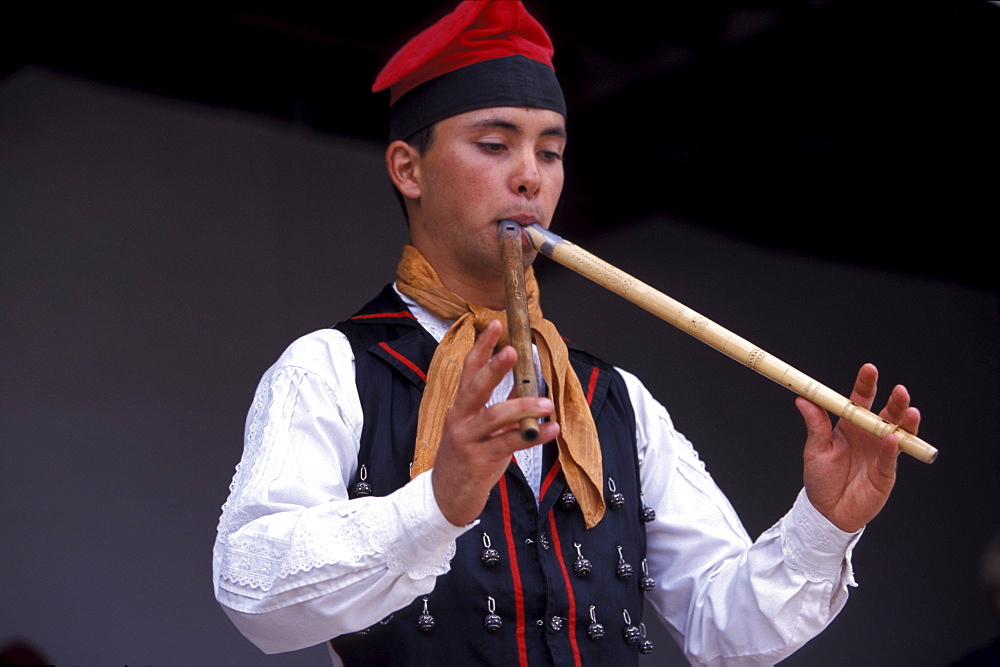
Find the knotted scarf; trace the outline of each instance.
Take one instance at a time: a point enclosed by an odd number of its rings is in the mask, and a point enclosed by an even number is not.
[[[427,380],[419,411],[414,457],[411,478],[433,467],[441,437],[446,414],[453,404],[466,356],[473,346],[477,335],[494,319],[504,325],[500,345],[508,342],[505,313],[466,302],[446,288],[432,267],[417,249],[407,243],[397,269],[399,290],[442,319],[455,320],[436,349],[427,373]],[[602,457],[595,424],[580,382],[569,361],[568,351],[554,324],[544,318],[540,309],[538,286],[530,267],[525,273],[531,331],[538,350],[542,372],[555,407],[554,417],[561,427],[557,440],[560,464],[569,487],[579,502],[588,530],[600,521],[605,511],[603,492]]]

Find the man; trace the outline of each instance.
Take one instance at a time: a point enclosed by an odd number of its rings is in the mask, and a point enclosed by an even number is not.
[[[497,236],[500,220],[549,225],[562,189],[566,109],[551,66],[552,43],[519,2],[466,2],[397,52],[375,83],[392,91],[391,141],[386,152],[387,170],[405,205],[411,237],[398,269],[398,280],[351,319],[296,341],[263,377],[247,421],[245,451],[220,522],[214,562],[215,594],[237,627],[265,652],[290,651],[330,640],[334,661],[377,663],[601,664],[633,661],[650,648],[641,618],[647,597],[692,662],[774,664],[816,634],[841,610],[852,578],[848,555],[861,529],[883,506],[895,480],[896,438],[881,441],[845,423],[833,430],[825,411],[800,398],[796,403],[806,422],[805,487],[789,514],[752,544],[735,514],[669,416],[635,377],[566,344],[540,312],[533,275],[527,271],[537,359],[547,397],[510,399],[515,350],[501,343],[504,295]],[[920,418],[903,387],[896,387],[881,415],[915,432]],[[851,400],[870,408],[875,394],[876,370],[868,364],[860,370]],[[515,426],[524,415],[543,419],[538,438],[525,443]],[[535,255],[525,243],[526,268]]]

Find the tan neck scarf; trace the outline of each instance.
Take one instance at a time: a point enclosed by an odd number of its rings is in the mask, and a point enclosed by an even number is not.
[[[427,382],[419,409],[417,433],[411,478],[433,467],[443,428],[445,415],[453,403],[466,356],[471,349],[479,332],[495,319],[504,324],[501,345],[507,342],[505,313],[465,302],[445,287],[434,270],[418,250],[407,244],[397,269],[399,290],[442,319],[455,320],[436,349],[427,374]],[[543,375],[555,406],[555,419],[561,427],[558,438],[559,460],[568,484],[580,504],[588,530],[600,521],[605,511],[603,491],[602,457],[595,424],[578,377],[570,365],[567,347],[553,324],[543,318],[539,303],[537,282],[530,267],[525,275],[532,334],[539,353]]]

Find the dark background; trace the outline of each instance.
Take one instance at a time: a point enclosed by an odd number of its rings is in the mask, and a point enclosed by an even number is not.
[[[0,26],[0,243],[2,253],[0,527],[5,536],[0,641],[23,636],[56,662],[309,664],[324,659],[318,650],[266,659],[238,635],[212,600],[209,562],[214,526],[240,451],[242,423],[257,379],[293,338],[346,316],[390,277],[406,230],[380,165],[387,101],[367,91],[383,60],[419,26],[446,11],[437,3],[319,8],[287,2],[243,5],[192,3],[125,9],[94,5],[6,8]],[[996,633],[977,580],[978,556],[1000,524],[998,425],[997,286],[994,253],[997,135],[993,105],[1000,8],[989,2],[926,3],[725,2],[586,12],[578,2],[527,4],[551,32],[570,111],[566,187],[556,225],[560,233],[845,393],[860,362],[876,362],[889,382],[906,382],[926,417],[923,435],[943,453],[933,466],[903,459],[897,492],[854,553],[860,587],[832,627],[788,664],[944,664]],[[642,377],[697,447],[754,536],[787,510],[800,484],[801,425],[787,392],[566,271],[540,260],[544,307],[565,334]],[[672,665],[680,659],[661,634],[656,656]]]

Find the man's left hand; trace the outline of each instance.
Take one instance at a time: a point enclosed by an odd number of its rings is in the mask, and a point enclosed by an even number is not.
[[[832,429],[830,418],[826,411],[800,396],[795,403],[805,421],[808,436],[804,452],[804,483],[808,498],[815,508],[842,531],[854,533],[865,526],[883,507],[895,482],[897,457],[899,452],[896,436],[891,434],[881,439],[842,419]],[[893,390],[885,407],[878,415],[916,435],[920,422],[920,411],[910,406],[909,392],[899,384]],[[859,371],[851,397],[852,402],[870,410],[875,398],[878,371],[872,364],[865,364]]]

